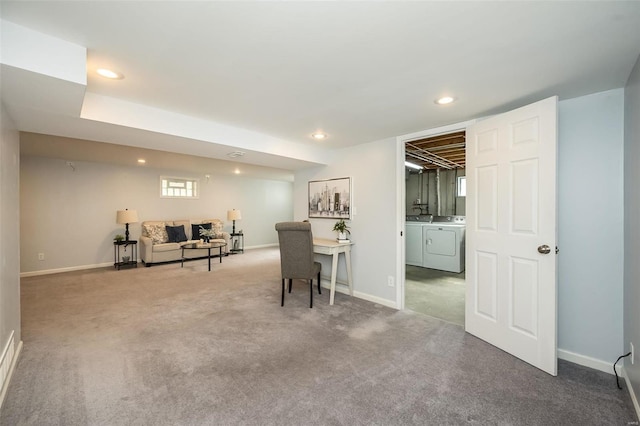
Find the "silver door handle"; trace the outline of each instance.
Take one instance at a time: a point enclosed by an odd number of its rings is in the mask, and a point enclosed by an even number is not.
[[[537,248],[537,249],[539,253],[544,254],[549,254],[551,251],[550,247],[547,245],[542,245]]]

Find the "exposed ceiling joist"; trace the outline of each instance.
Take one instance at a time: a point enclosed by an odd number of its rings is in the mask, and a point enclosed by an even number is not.
[[[440,168],[447,169],[456,169],[465,168],[466,164],[466,131],[461,131],[449,134],[434,136],[427,138],[406,142],[405,147],[406,161],[408,161],[421,166],[428,170]]]

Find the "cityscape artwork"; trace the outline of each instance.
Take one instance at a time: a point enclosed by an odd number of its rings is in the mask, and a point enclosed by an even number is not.
[[[350,219],[351,195],[351,178],[347,177],[345,178],[340,178],[316,181],[309,181],[309,218],[334,218]]]

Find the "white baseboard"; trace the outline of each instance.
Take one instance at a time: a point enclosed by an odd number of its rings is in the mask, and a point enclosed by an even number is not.
[[[273,247],[278,247],[279,245],[279,243],[272,243],[270,244],[259,245],[249,246],[245,247],[244,250],[248,250],[255,249]]]
[[[385,299],[365,293],[354,291],[354,297],[357,297],[361,299],[388,307],[395,309],[397,309],[397,305],[395,301],[390,301],[392,300]]]
[[[3,404],[18,360],[23,346],[23,341],[18,342],[18,346],[14,348],[13,331],[0,361],[2,365],[1,368],[4,373],[2,382],[0,382],[0,409]],[[7,358],[10,353],[12,355],[11,359]],[[13,348],[8,348],[10,344]]]
[[[622,370],[622,374],[624,378],[632,400],[636,413],[637,417],[640,418],[640,405],[630,381],[627,375],[626,371],[623,366],[621,369]]]
[[[613,364],[609,362],[604,361],[583,355],[575,353],[562,349],[558,349],[557,352],[558,358],[580,365],[614,375],[613,368]]]
[[[71,267],[43,270],[28,272],[20,272],[20,278],[27,277],[45,275],[58,273],[75,271],[82,270],[102,268],[110,266],[113,267],[115,263],[111,262],[105,263],[88,265],[84,265]]]
[[[375,303],[392,308],[397,309],[396,301],[385,299],[365,293],[354,290],[353,298],[355,297]],[[349,288],[347,283],[338,279],[336,282],[336,292],[339,293],[349,295]],[[321,284],[322,288],[329,290],[330,288],[330,277],[321,276]]]

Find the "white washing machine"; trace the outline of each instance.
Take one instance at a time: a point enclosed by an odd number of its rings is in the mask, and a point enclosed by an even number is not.
[[[423,266],[429,268],[459,273],[465,270],[465,235],[466,225],[457,223],[432,223],[423,225],[423,240],[425,244],[423,251]]]

